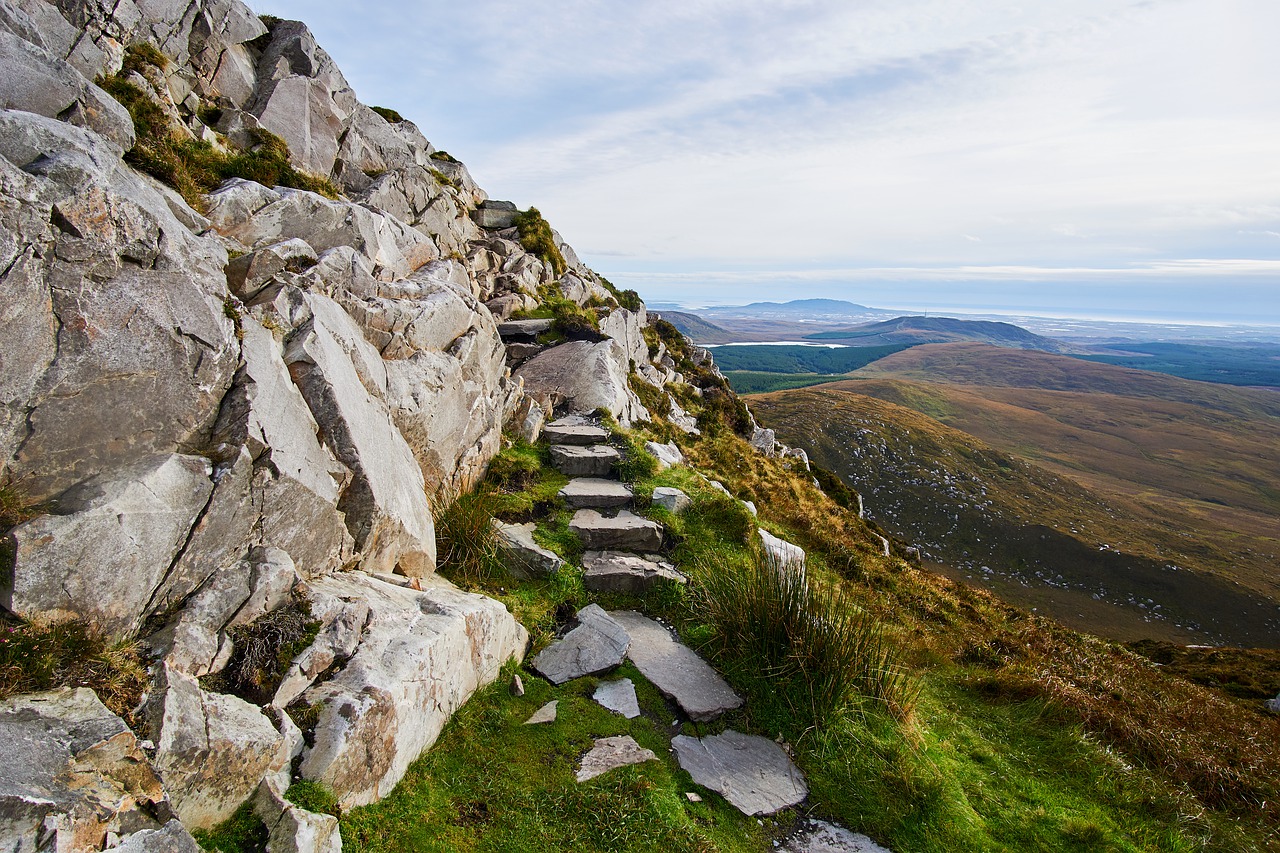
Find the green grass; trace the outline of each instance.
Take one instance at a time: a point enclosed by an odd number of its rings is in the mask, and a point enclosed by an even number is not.
[[[507,576],[507,569],[500,556],[492,521],[502,505],[501,496],[488,488],[483,487],[472,492],[459,495],[446,507],[436,513],[437,564],[440,572],[452,580],[467,583],[491,581]]]
[[[109,709],[130,721],[148,682],[147,672],[137,643],[111,643],[80,621],[66,621],[45,625],[29,624],[8,616],[0,616],[0,700],[19,694],[48,690],[61,687],[90,687]]]
[[[567,264],[554,238],[551,227],[536,208],[532,207],[517,214],[515,223],[520,235],[520,242],[525,250],[538,256],[553,268],[555,274],[558,278],[567,271]]]
[[[403,116],[393,109],[379,106],[373,106],[369,108],[388,122],[394,124],[400,123],[404,121]]]
[[[712,851],[767,850],[772,829],[742,815],[715,796],[693,784],[675,762],[669,747],[673,718],[663,699],[629,664],[615,674],[634,680],[643,714],[631,721],[601,708],[589,697],[600,680],[586,677],[557,688],[525,671],[526,696],[513,698],[507,689],[510,671],[457,712],[433,750],[414,764],[391,796],[376,805],[355,809],[342,817],[343,849],[357,853],[380,851]],[[619,769],[580,784],[573,777],[579,762],[595,738],[628,734],[657,755],[657,760]],[[560,701],[555,723],[525,727],[522,722],[552,698]],[[697,790],[707,799],[693,804],[683,794]]]
[[[255,814],[250,800],[240,806],[230,819],[209,830],[195,830],[192,834],[203,850],[224,853],[262,853],[266,848],[268,833],[266,826]]]

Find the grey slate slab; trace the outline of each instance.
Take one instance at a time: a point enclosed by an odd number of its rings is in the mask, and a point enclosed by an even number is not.
[[[575,445],[551,445],[550,452],[553,463],[558,470],[570,477],[603,477],[611,473],[616,463],[621,459],[621,455],[617,449],[606,445],[579,446]]]
[[[633,494],[630,488],[624,484],[614,480],[586,477],[577,477],[560,489],[559,496],[572,508],[616,508],[630,505],[633,499]]]
[[[591,750],[584,756],[576,777],[578,782],[586,781],[618,767],[635,764],[658,759],[654,751],[641,747],[631,736],[623,735],[598,739]]]
[[[570,445],[589,445],[607,442],[610,437],[609,431],[600,427],[589,424],[565,424],[554,423],[546,425],[545,434],[549,442],[553,444]]]
[[[531,666],[551,682],[558,685],[573,679],[606,671],[620,665],[630,644],[628,632],[598,605],[592,603],[577,613],[579,624],[561,639],[551,644],[533,659]]]
[[[600,683],[592,696],[593,700],[602,706],[629,719],[634,718],[640,715],[640,710],[634,684],[628,677]]]
[[[681,767],[690,773],[696,783],[719,793],[734,806],[745,814],[754,816],[771,814],[802,802],[808,795],[807,782],[781,746],[766,738],[727,730],[721,734],[699,739],[683,735],[673,738],[672,743]]]
[[[649,590],[660,580],[668,580],[682,584],[687,583],[687,578],[670,563],[653,556],[644,556],[625,552],[605,550],[601,551],[588,551],[583,555],[584,583],[588,589],[595,591],[640,594]]]
[[[569,530],[579,537],[584,547],[589,550],[617,549],[644,552],[656,551],[662,547],[663,527],[658,523],[623,510],[614,517],[607,517],[593,509],[579,509],[569,523]]]
[[[676,641],[663,625],[634,611],[616,611],[610,614],[627,632],[631,641],[628,655],[643,675],[665,695],[671,697],[692,720],[703,721],[715,718],[724,712],[740,707],[743,701],[716,671],[692,650]]]

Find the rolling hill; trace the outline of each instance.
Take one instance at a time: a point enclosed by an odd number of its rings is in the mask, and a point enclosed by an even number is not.
[[[984,343],[998,346],[1058,353],[1073,352],[1074,348],[1065,343],[1030,332],[1018,326],[1004,322],[964,320],[943,317],[905,316],[844,329],[819,332],[805,336],[807,340],[841,343],[852,346],[913,345],[964,341]]]
[[[919,346],[881,359],[838,383],[752,398],[752,407],[762,422],[867,493],[870,516],[889,530],[1015,601],[1044,608],[1071,625],[1124,639],[1190,633],[1211,641],[1280,646],[1280,585],[1273,568],[1280,546],[1280,464],[1272,449],[1280,444],[1280,394],[1197,382],[1042,353],[966,344]],[[992,469],[973,460],[1001,459]]]

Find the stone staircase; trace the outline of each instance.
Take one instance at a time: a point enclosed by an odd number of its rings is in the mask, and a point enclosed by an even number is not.
[[[666,532],[663,525],[632,512],[632,487],[616,480],[616,465],[622,455],[608,444],[610,432],[582,417],[568,417],[545,426],[554,465],[572,479],[559,493],[575,513],[568,527],[583,543],[584,584],[591,591],[642,594],[661,581],[688,582],[675,566],[658,555]],[[628,659],[690,722],[708,722],[743,706],[743,700],[710,665],[659,622],[634,611],[607,612],[595,603],[580,610],[575,627],[532,659],[530,666],[557,686],[584,676],[606,673]],[[809,794],[805,780],[783,748],[767,738],[729,730],[710,737],[677,736],[671,744],[679,762],[697,783],[720,793],[733,805],[748,815],[766,815],[801,803]],[[600,740],[584,759],[579,779],[591,778],[616,766],[653,760],[657,757],[625,737]],[[597,701],[617,712],[617,694],[627,694],[620,708],[634,703],[634,688],[626,679],[602,684]],[[676,489],[655,490],[655,504],[677,513],[691,505],[688,496]],[[555,710],[543,708],[530,722],[553,722]]]

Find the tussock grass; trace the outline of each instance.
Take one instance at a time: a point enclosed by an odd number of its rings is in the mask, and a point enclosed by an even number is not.
[[[550,225],[534,206],[527,210],[517,213],[515,224],[519,232],[521,244],[525,250],[538,256],[553,268],[554,273],[557,277],[563,275],[567,270],[567,264],[556,242]]]
[[[693,595],[693,612],[711,626],[713,655],[739,682],[752,684],[756,718],[773,722],[769,727],[795,734],[829,725],[851,709],[860,696],[877,700],[897,718],[906,719],[914,702],[915,687],[894,645],[889,642],[882,626],[860,608],[837,586],[811,583],[806,574],[758,556],[739,567],[708,566],[697,573],[698,584]]]
[[[136,723],[132,715],[147,685],[147,674],[138,643],[108,643],[104,637],[81,622],[66,621],[45,625],[27,623],[4,617],[0,622],[0,700],[21,693],[44,691],[62,687],[87,687],[93,689],[108,708],[132,724]]]
[[[506,568],[499,554],[492,522],[501,505],[498,495],[490,488],[482,487],[473,492],[461,494],[436,515],[437,564],[440,571],[450,577],[471,584],[492,582],[506,576]]]

